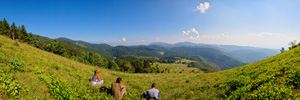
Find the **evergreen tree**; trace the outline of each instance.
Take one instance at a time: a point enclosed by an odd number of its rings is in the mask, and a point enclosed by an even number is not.
[[[16,39],[20,39],[21,35],[21,29],[19,25],[16,30],[16,37],[15,35]]]
[[[2,29],[3,25],[2,26],[3,23],[0,19],[0,35],[2,35],[3,29],[2,31],[3,27]]]
[[[8,36],[10,35],[10,27],[8,23],[4,17],[2,24],[2,34]]]
[[[21,30],[20,33],[21,31],[20,39],[24,41],[25,43],[26,41],[27,36],[28,38],[28,34],[26,30],[24,25],[21,26]]]
[[[14,41],[15,37],[15,33],[17,29],[16,25],[15,27],[15,22],[13,22],[11,26],[11,30],[10,31],[11,33],[11,37]]]

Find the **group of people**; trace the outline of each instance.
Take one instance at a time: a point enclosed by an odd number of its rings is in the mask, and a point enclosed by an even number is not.
[[[118,77],[116,81],[116,83],[112,83],[111,86],[112,94],[114,98],[118,100],[122,99],[122,97],[126,94],[126,90],[127,86],[121,84],[122,78],[120,77]],[[146,95],[144,92],[143,97],[145,97],[147,99],[156,99],[158,100],[159,98],[160,93],[159,92],[156,88],[156,83],[153,83],[151,87],[151,89],[149,89],[146,93]],[[100,86],[102,85],[104,81],[100,78],[99,73],[100,75],[100,70],[95,70],[94,72],[94,76],[93,76],[91,81],[92,85],[96,86]]]

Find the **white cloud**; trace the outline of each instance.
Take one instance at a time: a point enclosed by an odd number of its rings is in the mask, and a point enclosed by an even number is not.
[[[126,38],[124,36],[122,39],[123,42],[127,42]]]
[[[182,31],[182,33],[184,36],[188,36],[189,38],[193,40],[193,39],[200,38],[199,32],[194,28],[191,29],[187,31]]]
[[[196,10],[199,10],[201,14],[202,13],[206,13],[206,10],[208,10],[210,6],[210,3],[208,2],[203,2],[205,3],[201,3],[198,5]]]

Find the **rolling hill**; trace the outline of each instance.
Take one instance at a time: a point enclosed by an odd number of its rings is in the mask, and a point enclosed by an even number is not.
[[[181,47],[194,48],[202,47],[203,48],[213,48],[221,51],[225,53],[227,53],[227,55],[242,62],[247,63],[251,63],[262,60],[280,53],[279,50],[262,48],[246,46],[228,45],[224,45],[206,44],[197,43],[185,42],[181,42],[173,44],[171,44],[160,42],[155,42],[148,45],[154,45],[167,48]],[[256,56],[253,56],[254,55]]]
[[[155,45],[155,43],[148,45],[130,46],[117,46],[113,47],[106,44],[93,44],[82,41],[75,41],[70,39],[64,38],[59,38],[55,40],[61,41],[75,48],[81,48],[86,51],[91,51],[96,52],[106,57],[112,58],[113,57],[118,57],[124,55],[131,55],[139,57],[154,57],[159,58],[171,56],[175,56],[184,57],[193,60],[195,60],[202,64],[205,64],[207,69],[220,70],[230,69],[232,68],[241,66],[247,64],[246,62],[243,62],[236,57],[236,58],[228,53],[226,53],[211,46],[204,46],[204,44],[200,46],[198,44],[188,43],[189,42],[174,44],[175,45],[164,43],[156,43],[158,45]]]
[[[125,100],[140,99],[140,95],[150,88],[150,85],[154,82],[158,84],[157,88],[159,89],[161,94],[160,99],[164,100],[169,99],[239,99],[299,99],[300,74],[300,46],[293,49],[258,62],[232,69],[210,73],[176,73],[138,74],[118,72],[92,66],[85,65],[52,53],[46,52],[26,44],[20,43],[0,35],[0,99],[12,99],[16,98],[21,99],[104,99],[102,100],[112,99],[112,96],[105,93],[98,93],[98,88],[93,90],[88,80],[93,76],[93,70],[97,69],[101,70],[100,76],[104,81],[104,86],[109,87],[112,82],[114,82],[117,77],[123,77],[123,82],[121,83],[128,87],[127,92],[123,99]]]

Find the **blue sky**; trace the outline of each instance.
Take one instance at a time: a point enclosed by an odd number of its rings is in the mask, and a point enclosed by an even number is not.
[[[152,42],[162,42],[173,43],[187,41],[197,43],[237,45],[262,47],[279,49],[278,48],[288,46],[288,42],[294,40],[300,41],[300,12],[299,0],[7,0],[1,2],[1,6],[0,19],[6,18],[11,23],[14,21],[18,25],[24,24],[28,32],[52,38],[65,37],[76,40],[82,40],[94,43],[107,43],[113,45],[131,45],[148,44]]]

